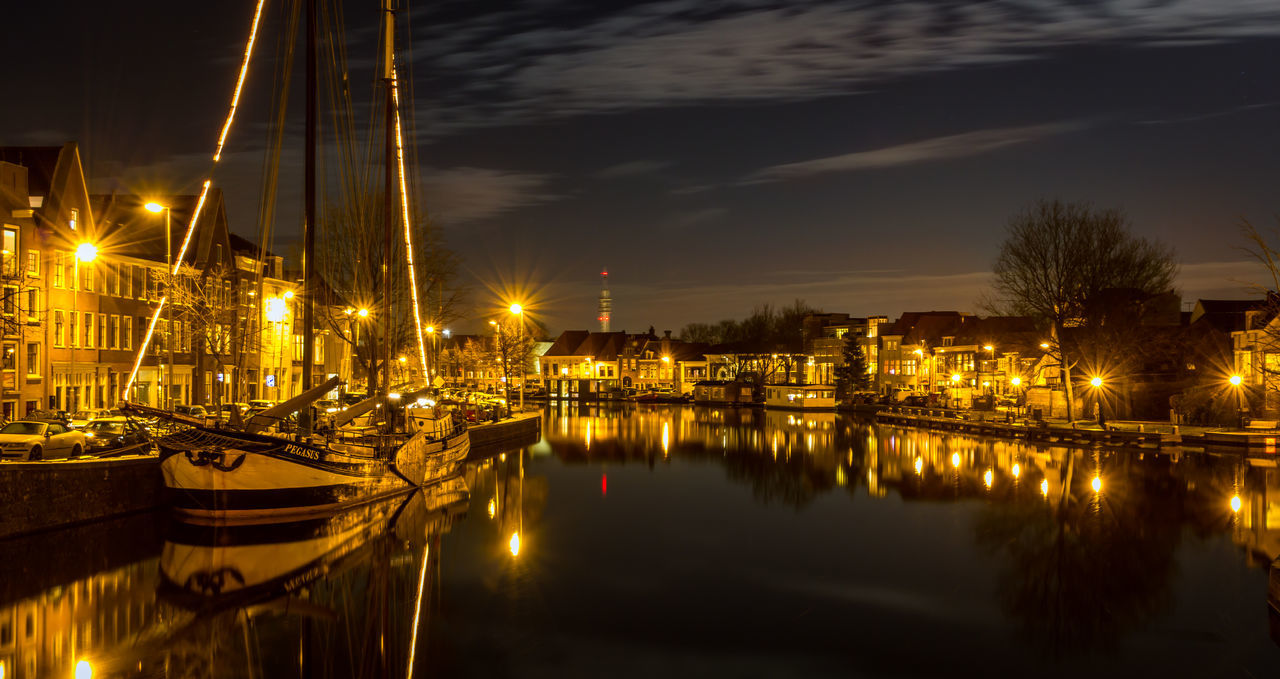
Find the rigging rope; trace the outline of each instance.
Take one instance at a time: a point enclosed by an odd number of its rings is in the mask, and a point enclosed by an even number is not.
[[[222,130],[213,159],[214,166],[220,160],[222,147],[231,126],[242,87],[251,60],[252,50],[265,0],[258,0],[242,66],[234,92],[231,106]],[[211,179],[206,179],[189,224],[182,245],[172,262],[167,262],[167,266],[172,266],[172,274],[176,274],[184,257],[197,223],[211,184]],[[126,401],[135,381],[142,359],[145,354],[160,314],[167,301],[167,293],[158,303],[143,342],[140,346],[135,364],[128,381],[122,393],[122,398]]]

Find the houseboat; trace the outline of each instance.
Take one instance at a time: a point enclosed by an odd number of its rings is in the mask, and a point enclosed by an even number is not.
[[[773,408],[803,410],[835,410],[835,387],[831,385],[818,385],[770,384],[765,386],[765,408]]]
[[[725,380],[706,380],[695,383],[692,394],[693,403],[703,405],[728,406],[748,406],[754,403],[754,384]]]

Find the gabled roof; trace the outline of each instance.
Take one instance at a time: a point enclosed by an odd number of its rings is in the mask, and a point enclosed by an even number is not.
[[[941,343],[941,337],[957,335],[964,321],[973,318],[956,311],[931,311],[929,312],[907,312],[891,325],[880,330],[879,336],[903,336],[902,345],[913,345],[923,343],[927,345],[936,345]]]
[[[1263,299],[1247,300],[1206,300],[1202,299],[1197,301],[1189,319],[1189,324],[1205,323],[1224,333],[1246,330],[1247,312],[1264,309],[1267,305],[1267,300]]]
[[[590,334],[587,330],[570,330],[562,332],[560,336],[554,341],[552,345],[542,356],[572,356],[577,355],[576,350]]]
[[[143,206],[152,201],[169,206],[169,250],[175,257],[181,249],[191,218],[199,199],[198,195],[175,195],[144,197],[130,194],[91,195],[94,213],[98,216],[96,239],[100,248],[120,255],[161,262],[166,262],[165,213],[151,213]],[[232,263],[222,192],[216,188],[210,190],[201,209],[199,220],[184,255],[184,263],[201,267],[215,255],[215,245],[224,244],[223,262]]]

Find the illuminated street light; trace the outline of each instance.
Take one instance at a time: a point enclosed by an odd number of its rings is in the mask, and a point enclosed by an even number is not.
[[[512,303],[509,308],[509,311],[514,315],[521,315],[523,311],[522,305],[518,303]]]
[[[283,294],[285,300],[290,300],[294,297],[294,293],[291,291],[285,291],[284,296]]]
[[[76,663],[74,674],[75,679],[92,679],[93,675],[93,669],[91,663],[86,660],[81,660]]]
[[[513,556],[518,556],[521,544],[520,538],[518,532],[514,532],[509,541],[509,547],[510,551]]]
[[[1102,484],[1101,480],[1099,476],[1094,476],[1091,482],[1091,487],[1095,493],[1100,493],[1102,488]]]
[[[953,453],[951,460],[953,467],[959,467],[961,460],[959,453]]]
[[[1092,387],[1097,388],[1101,387],[1103,382],[1102,378],[1098,376],[1095,376],[1090,379],[1090,383]]]
[[[1043,349],[1048,349],[1050,345],[1046,342],[1042,342],[1039,346]]]
[[[97,248],[92,243],[84,242],[77,246],[76,253],[77,260],[86,263],[94,261],[96,259],[98,252]]]
[[[953,383],[957,383],[961,381],[961,377],[962,376],[957,373],[953,373],[951,376],[951,380]]]
[[[366,308],[361,308],[355,313],[361,318],[367,318],[369,314],[369,310]]]
[[[1021,382],[1021,378],[1019,377],[1015,376],[1011,378],[1010,382],[1012,386],[1016,387],[1020,386]]]
[[[1231,385],[1235,387],[1239,387],[1242,383],[1243,379],[1241,375],[1231,375],[1228,381]]]

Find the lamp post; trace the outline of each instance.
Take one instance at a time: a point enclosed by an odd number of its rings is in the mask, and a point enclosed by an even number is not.
[[[436,364],[435,353],[435,330],[434,326],[428,325],[425,330],[428,336],[428,339],[431,349],[427,356],[428,364],[423,366],[424,376],[424,380],[428,386],[432,386],[432,371],[430,366]]]
[[[171,253],[171,207],[152,202],[148,202],[145,207],[149,212],[158,213],[163,210],[165,215],[166,277],[166,292],[172,296],[172,279],[174,266]],[[161,404],[163,408],[172,410],[171,396],[173,380],[173,347],[174,333],[172,317],[173,301],[166,308],[166,323],[168,327],[168,367],[165,379],[165,389]]]
[[[518,303],[512,303],[509,308],[509,312],[518,317],[517,344],[517,352],[521,355],[517,356],[520,360],[520,377],[519,408],[523,412],[524,404],[524,381],[526,370],[524,363],[523,348],[523,306]]]
[[[1235,393],[1239,428],[1243,429],[1245,426],[1245,410],[1242,400],[1242,391],[1243,377],[1237,373],[1229,377],[1228,381]]]
[[[76,247],[73,273],[74,277],[72,313],[72,322],[69,327],[75,329],[74,332],[82,332],[78,329],[84,324],[74,322],[78,314],[78,290],[80,285],[79,266],[80,262],[90,263],[96,259],[97,253],[97,247],[87,242],[83,242]],[[72,336],[73,341],[68,343],[70,355],[68,389],[75,378],[75,360],[76,348],[79,344],[78,338]],[[75,403],[69,403],[69,410],[73,412],[79,408],[79,392],[77,387],[75,391],[70,392],[75,396]]]
[[[1099,376],[1095,376],[1090,379],[1090,384],[1093,390],[1095,401],[1095,406],[1097,410],[1097,420],[1100,428],[1105,429],[1105,420],[1103,412],[1103,408],[1101,394],[1101,388],[1104,380]]]

